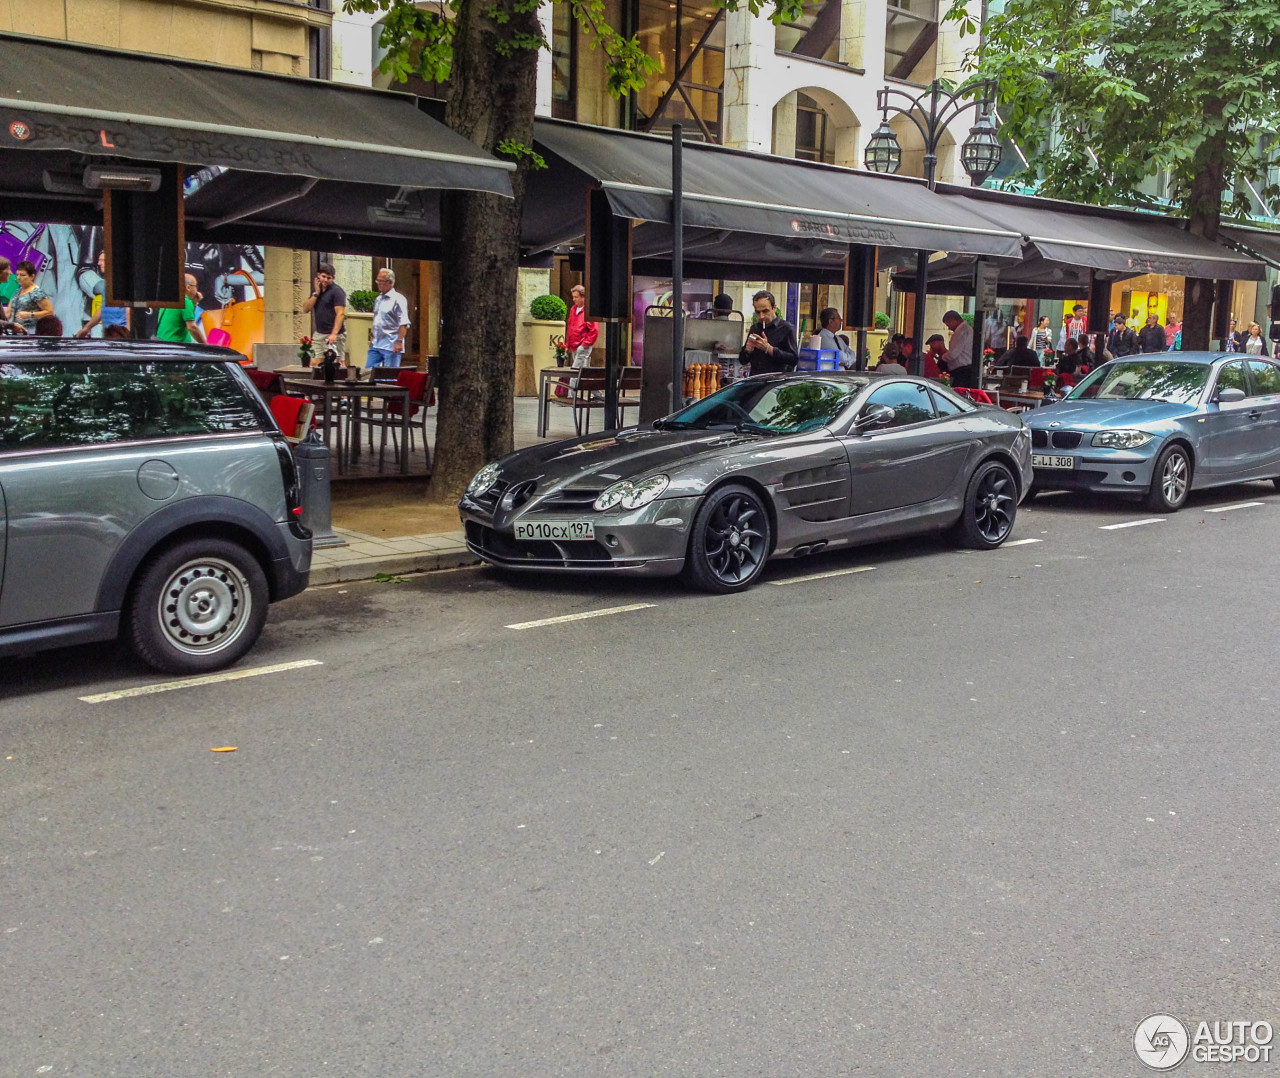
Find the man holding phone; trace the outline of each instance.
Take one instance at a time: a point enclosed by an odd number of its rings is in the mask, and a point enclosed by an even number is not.
[[[747,339],[740,353],[739,362],[750,364],[751,374],[774,373],[794,369],[798,359],[798,344],[795,328],[778,316],[775,297],[769,291],[758,291],[753,297],[753,307],[757,318],[750,328]]]

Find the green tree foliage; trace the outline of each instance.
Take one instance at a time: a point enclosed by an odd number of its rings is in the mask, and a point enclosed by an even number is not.
[[[1001,11],[988,17],[975,53],[977,76],[996,80],[1005,134],[1024,147],[1038,147],[1051,130],[1050,152],[1037,154],[1031,165],[1046,195],[1093,203],[1143,202],[1142,184],[1161,169],[1170,170],[1172,200],[1193,233],[1216,239],[1222,215],[1247,212],[1246,179],[1266,195],[1267,164],[1259,149],[1260,133],[1274,133],[1280,121],[1280,4],[1274,0],[1008,0]],[[1207,347],[1211,288],[1189,287],[1186,333],[1189,347]],[[959,0],[955,0],[946,18],[960,22],[963,35],[980,31]]]

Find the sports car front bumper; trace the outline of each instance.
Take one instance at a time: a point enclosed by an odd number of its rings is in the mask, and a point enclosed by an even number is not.
[[[476,500],[464,496],[459,507],[469,549],[486,562],[507,569],[526,571],[576,571],[622,573],[632,575],[668,576],[677,574],[684,565],[690,527],[700,498],[662,498],[636,511],[578,512],[571,515],[576,519],[589,519],[594,524],[595,538],[590,540],[516,540],[514,533],[515,521],[564,520],[569,514],[548,509],[526,512],[521,509],[506,512],[500,506],[492,510]]]

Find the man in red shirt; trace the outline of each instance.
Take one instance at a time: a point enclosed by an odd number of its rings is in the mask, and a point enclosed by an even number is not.
[[[591,351],[598,339],[599,327],[597,323],[586,321],[585,312],[585,288],[581,284],[572,286],[571,293],[572,305],[568,311],[565,339],[565,344],[572,357],[572,365],[578,368],[589,365]]]

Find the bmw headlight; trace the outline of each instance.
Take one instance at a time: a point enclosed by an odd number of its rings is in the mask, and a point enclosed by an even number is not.
[[[466,490],[467,495],[475,497],[483,494],[493,486],[498,478],[500,470],[498,463],[494,462],[486,465],[473,477]]]
[[[1153,439],[1153,435],[1140,430],[1125,429],[1098,432],[1094,435],[1091,443],[1093,447],[1127,450],[1137,448],[1148,443]]]
[[[659,497],[669,484],[669,477],[664,474],[657,474],[634,483],[626,480],[613,484],[604,490],[595,501],[593,507],[597,511],[605,511],[620,505],[629,510],[637,509],[647,505]]]

